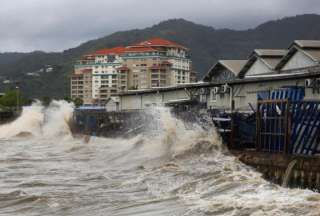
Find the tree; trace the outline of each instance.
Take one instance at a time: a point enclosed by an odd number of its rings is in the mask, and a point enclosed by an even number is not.
[[[72,99],[68,96],[66,96],[62,99],[70,103],[71,101],[72,103]]]
[[[17,90],[8,90],[5,94],[5,95],[0,98],[0,103],[2,106],[9,107],[16,107],[18,105],[23,105],[23,101],[21,95],[22,94],[19,94]],[[17,102],[19,103],[21,104],[17,104]]]
[[[83,105],[83,100],[80,98],[75,98],[74,100],[73,98],[73,103],[74,103],[76,107],[78,107],[82,105]]]
[[[0,99],[0,103],[1,109],[10,108],[20,108],[21,106],[30,105],[33,101],[22,96],[21,91],[18,89],[10,89],[5,92],[5,94]]]

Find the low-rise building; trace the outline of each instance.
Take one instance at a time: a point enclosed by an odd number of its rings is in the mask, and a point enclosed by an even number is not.
[[[239,111],[253,111],[256,107],[258,100],[267,98],[266,95],[270,96],[275,90],[283,88],[302,88],[304,93],[304,98],[308,100],[320,100],[320,67],[319,63],[320,53],[320,41],[313,41],[299,40],[292,43],[287,50],[254,50],[243,67],[241,69],[235,79],[231,79],[223,81],[219,81],[219,67],[215,66],[207,73],[206,80],[211,82],[212,86],[210,89],[210,96],[207,101],[208,107],[215,109],[219,109]],[[224,66],[226,71],[228,68]],[[211,72],[216,70],[216,73]]]
[[[320,100],[320,41],[294,41],[288,50],[254,50],[247,60],[220,60],[210,69],[205,77],[203,82],[178,86],[174,88],[168,87],[161,87],[157,89],[131,91],[120,94],[120,109],[125,110],[144,109],[153,105],[162,106],[176,104],[183,102],[196,100],[201,103],[205,100],[207,109],[215,109],[230,112],[255,112],[258,100],[267,100],[271,98],[276,98],[281,99],[298,97],[300,99],[309,100]],[[300,95],[289,95],[298,93]]]

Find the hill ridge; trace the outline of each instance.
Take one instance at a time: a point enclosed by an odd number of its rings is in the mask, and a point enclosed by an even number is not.
[[[76,47],[65,50],[59,53],[54,52],[10,53],[0,53],[0,79],[10,79],[20,81],[21,87],[28,96],[37,97],[47,96],[58,97],[62,97],[68,94],[68,89],[69,83],[68,76],[72,70],[72,66],[75,60],[84,54],[86,54],[98,49],[109,48],[120,45],[124,46],[154,37],[159,37],[176,42],[191,49],[191,57],[195,68],[199,73],[199,77],[202,77],[213,64],[219,59],[245,59],[251,52],[254,48],[276,48],[280,49],[287,48],[292,41],[296,39],[320,39],[320,15],[314,14],[305,14],[270,21],[263,23],[255,28],[246,30],[216,29],[212,27],[199,24],[180,18],[166,20],[147,28],[122,31],[116,32],[106,36],[85,42]],[[44,73],[39,76],[28,76],[27,74],[41,69],[45,65],[54,65],[54,72],[50,73]]]

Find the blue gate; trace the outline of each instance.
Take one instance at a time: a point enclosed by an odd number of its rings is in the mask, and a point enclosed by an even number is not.
[[[291,101],[287,99],[285,100],[262,100],[258,101],[257,113],[256,148],[261,151],[303,155],[312,155],[320,153],[320,101]]]
[[[289,104],[288,100],[259,100],[258,103],[256,115],[256,146],[259,151],[263,151],[275,153],[287,153],[290,140],[289,133]]]
[[[257,94],[258,101],[256,117],[257,124],[256,135],[256,148],[262,151],[304,155],[312,155],[320,153],[320,140],[319,136],[320,130],[320,101],[303,101],[305,95],[305,91],[304,87],[288,86],[270,91],[262,91]]]

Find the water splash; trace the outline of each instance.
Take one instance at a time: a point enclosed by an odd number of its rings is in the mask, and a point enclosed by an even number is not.
[[[184,154],[195,153],[207,152],[214,148],[219,152],[226,151],[219,136],[213,126],[208,130],[204,130],[201,126],[196,123],[187,126],[183,121],[174,117],[169,108],[159,107],[155,107],[152,109],[147,111],[149,115],[152,114],[153,118],[151,125],[144,135],[145,142],[148,143],[145,147],[145,151],[149,153],[156,152],[163,156],[167,156],[171,158],[184,155]]]
[[[149,111],[154,117],[155,126],[151,127],[147,134],[143,136],[139,142],[139,149],[131,149],[129,154],[124,155],[122,159],[130,163],[133,155],[145,159],[139,161],[143,166],[144,173],[135,184],[143,184],[148,186],[148,191],[156,197],[163,199],[178,197],[186,203],[189,208],[183,215],[251,215],[255,216],[266,215],[286,215],[290,216],[301,215],[317,215],[320,202],[320,195],[308,190],[282,188],[263,179],[260,174],[242,163],[228,152],[213,128],[208,131],[196,124],[186,127],[183,121],[174,118],[167,108],[155,108]],[[153,161],[157,157],[166,159]],[[130,181],[123,184],[134,184]]]
[[[69,123],[72,117],[73,109],[73,105],[64,101],[52,101],[49,107],[44,107],[38,100],[30,106],[23,107],[22,113],[20,117],[14,121],[10,123],[0,126],[0,139],[8,139],[14,137],[26,137],[30,136],[37,137],[47,137],[62,136],[71,135],[69,127]]]
[[[186,126],[184,122],[172,116],[167,108],[156,108],[148,111],[153,117],[146,132],[130,139],[110,139],[93,137],[88,144],[76,139],[61,140],[60,137],[69,136],[68,122],[72,113],[72,105],[62,102],[56,102],[46,109],[38,104],[25,108],[21,117],[14,122],[1,127],[0,136],[9,140],[0,140],[3,152],[0,156],[0,161],[2,166],[0,184],[0,199],[8,199],[9,203],[0,207],[0,214],[11,215],[102,215],[151,215],[155,216],[166,215],[205,215],[236,216],[240,215],[263,216],[297,216],[301,215],[312,216],[319,216],[320,195],[308,190],[282,188],[264,180],[259,173],[241,163],[226,150],[214,128],[206,130],[196,124]],[[33,139],[12,139],[15,135],[26,131],[33,134]],[[19,201],[27,198],[27,202]]]

